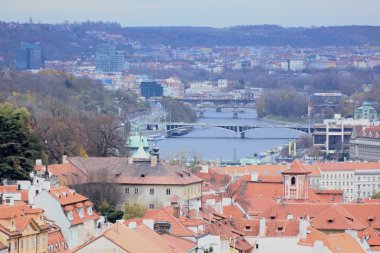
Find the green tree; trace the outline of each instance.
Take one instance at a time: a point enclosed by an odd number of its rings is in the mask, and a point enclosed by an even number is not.
[[[146,211],[146,208],[140,205],[128,205],[128,203],[125,207],[125,211],[124,218],[126,220],[136,218],[140,218],[144,216]]]
[[[33,161],[38,157],[40,157],[40,146],[36,137],[31,134],[29,127],[29,114],[25,108],[17,108],[7,104],[0,104],[0,180],[5,179],[17,180],[18,179],[29,179],[29,174],[33,168]]]
[[[372,195],[372,199],[380,199],[380,192],[377,192]]]

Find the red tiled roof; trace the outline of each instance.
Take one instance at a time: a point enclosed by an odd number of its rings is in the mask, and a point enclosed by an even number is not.
[[[244,218],[244,214],[237,205],[233,204],[227,206],[223,206],[223,215],[228,216],[226,217],[240,218]]]
[[[175,236],[168,234],[162,234],[161,236],[165,239],[171,243],[175,245],[184,252],[189,252],[193,250],[197,245],[196,243],[186,239]]]
[[[361,137],[373,139],[379,139],[380,137],[380,126],[357,126],[356,125],[355,130],[357,137]]]
[[[195,235],[195,233],[191,230],[182,224],[178,219],[178,218],[174,217],[173,212],[174,212],[172,207],[166,207],[168,208],[164,208],[156,210],[147,210],[146,214],[144,215],[144,219],[152,219],[156,222],[166,222],[170,223],[171,227],[170,233],[176,236],[185,237],[190,237]]]
[[[343,171],[364,170],[380,170],[380,162],[330,162],[326,163],[318,163],[317,165],[321,171]]]
[[[273,199],[277,199],[278,197],[282,198],[283,196],[283,184],[279,183],[268,183],[252,182],[248,182],[246,186],[245,192],[245,196],[248,197],[269,197]]]
[[[69,163],[64,163],[66,164],[52,164],[48,166],[48,169],[51,174],[57,176],[59,179],[60,185],[69,185],[73,183],[74,182],[80,182],[86,178],[86,173],[76,168],[73,164]],[[39,171],[45,171],[45,166],[43,165],[41,166],[35,166],[34,170]]]
[[[300,238],[298,244],[303,245],[310,246],[314,246],[315,241],[324,241],[326,237],[326,234],[323,233],[312,227],[308,227],[307,229],[307,233],[305,238]]]
[[[313,228],[309,227],[308,232],[305,239],[300,239],[298,243],[301,245],[309,246],[313,246],[315,241],[322,241],[325,246],[333,253],[364,253],[366,252],[362,247],[359,241],[354,238],[350,235],[346,233],[334,234],[325,234]]]
[[[291,236],[297,236],[299,233],[299,221],[295,220],[267,220],[266,223],[266,227],[265,236],[268,237],[272,237]]]
[[[23,203],[19,203],[11,206],[7,205],[0,205],[0,230],[6,234],[10,235],[14,235],[22,233],[29,224],[33,224],[38,227],[42,230],[45,229],[45,222],[39,222],[39,215],[42,215],[44,211],[39,208],[34,209],[30,208],[27,204]],[[8,227],[8,222],[11,218],[15,220],[15,225],[16,231],[11,231]],[[36,222],[38,218],[38,223]]]
[[[77,193],[73,190],[65,186],[58,186],[60,187],[50,188],[50,195],[56,199],[61,205],[64,211],[67,212],[71,211],[74,218],[70,221],[71,225],[75,225],[80,224],[87,220],[95,220],[99,219],[99,215],[92,210],[92,216],[88,214],[86,209],[83,205],[90,206],[93,204],[88,200],[88,198],[81,195]],[[83,217],[80,217],[76,209],[83,208]]]
[[[364,231],[359,232],[358,235],[359,238],[363,238],[364,237],[367,241],[367,242],[373,250],[373,247],[380,247],[380,237],[379,232],[375,230],[375,229],[371,227],[367,227]]]
[[[140,162],[136,161],[132,164],[129,163],[128,158],[116,157],[90,157],[86,158],[78,157],[71,157],[67,159],[78,170],[85,172],[91,172],[95,175],[92,181],[95,182],[98,180],[104,180],[104,175],[103,171],[107,171],[106,175],[111,177],[116,176],[116,183],[123,184],[133,184],[144,185],[148,184],[157,185],[188,185],[202,182],[202,179],[187,171],[184,167],[173,165],[160,161],[158,162],[156,166],[152,167],[150,162]]]
[[[350,235],[345,233],[340,233],[342,234],[329,234],[326,238],[326,243],[328,247],[331,251],[333,253],[366,253],[366,252],[357,240]]]
[[[301,164],[299,160],[295,159],[290,165],[290,168],[283,171],[282,174],[310,174],[311,172],[306,169],[303,164]]]
[[[365,227],[360,221],[340,205],[333,204],[329,208],[322,212],[316,215],[312,220],[312,226],[317,229],[322,230],[345,230],[349,229],[354,230],[363,230]]]
[[[60,187],[52,188],[50,190],[50,195],[54,197],[62,206],[65,206],[70,204],[74,204],[86,201],[88,201],[88,198],[81,195],[77,193],[69,188],[65,186],[58,186]]]

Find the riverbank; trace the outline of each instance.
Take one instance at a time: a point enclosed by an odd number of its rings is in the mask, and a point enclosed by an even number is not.
[[[284,125],[291,124],[297,124],[308,125],[308,123],[309,123],[307,118],[299,119],[301,118],[289,118],[278,116],[269,115],[262,118],[257,118],[257,120],[270,123],[281,124],[286,124]]]

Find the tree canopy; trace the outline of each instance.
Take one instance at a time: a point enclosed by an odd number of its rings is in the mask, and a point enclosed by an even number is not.
[[[41,149],[37,139],[30,131],[29,124],[29,112],[24,108],[17,108],[9,104],[0,104],[0,180],[9,179],[13,180],[28,179],[33,167],[33,161],[40,156],[40,151]]]

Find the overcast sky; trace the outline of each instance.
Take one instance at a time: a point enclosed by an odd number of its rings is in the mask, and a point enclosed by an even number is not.
[[[120,23],[124,26],[201,26],[224,27],[240,25],[275,24],[285,26],[317,26],[340,25],[380,25],[380,0],[374,0],[0,0],[0,20],[27,22],[30,17],[35,21],[40,21],[46,23],[60,23],[64,21],[115,21]]]

